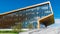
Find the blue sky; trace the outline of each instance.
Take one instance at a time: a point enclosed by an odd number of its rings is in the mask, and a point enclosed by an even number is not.
[[[56,26],[54,25],[59,26],[60,26],[60,23],[58,23],[60,19],[60,0],[0,0],[0,13],[2,13],[14,10],[28,6],[29,6],[40,3],[47,1],[50,1],[51,3],[54,14],[55,22],[57,22],[53,25]]]
[[[60,1],[59,3],[60,0],[0,0],[0,13],[2,13],[10,11],[21,8],[28,6],[29,6],[40,3],[47,1],[50,1],[54,12],[54,18],[60,18],[60,3],[59,5]]]

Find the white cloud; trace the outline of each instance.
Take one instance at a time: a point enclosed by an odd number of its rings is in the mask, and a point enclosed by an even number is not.
[[[55,19],[55,23],[60,23],[60,19]]]
[[[49,27],[56,28],[57,26],[57,28],[60,27],[60,19],[55,19],[55,24],[53,24],[47,27]]]

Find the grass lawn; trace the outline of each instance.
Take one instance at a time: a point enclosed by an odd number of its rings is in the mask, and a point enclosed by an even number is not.
[[[17,33],[0,33],[1,34],[19,34]]]
[[[0,34],[19,34],[19,32],[15,31],[11,30],[13,31],[7,31],[9,30],[5,31],[0,31]],[[25,30],[21,30],[21,32],[25,32]]]
[[[18,34],[18,32],[14,31],[0,31],[0,34]]]

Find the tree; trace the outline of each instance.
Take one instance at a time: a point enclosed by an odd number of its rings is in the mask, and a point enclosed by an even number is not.
[[[12,30],[19,32],[21,32],[22,27],[22,23],[20,23],[12,28],[14,29]]]
[[[33,24],[31,22],[28,26],[29,29],[32,29],[33,28]]]

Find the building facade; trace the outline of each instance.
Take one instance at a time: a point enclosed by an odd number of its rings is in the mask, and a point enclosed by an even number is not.
[[[20,9],[11,11],[12,12],[8,12],[0,15],[0,28],[12,28],[14,26],[19,24],[19,22],[23,24],[22,28],[28,28],[28,25],[31,24],[33,25],[33,28],[40,28],[40,24],[46,25],[47,26],[54,23],[53,11],[52,10],[50,2],[48,2],[50,1],[38,4],[31,6]],[[49,24],[48,25],[48,23],[49,23]]]

